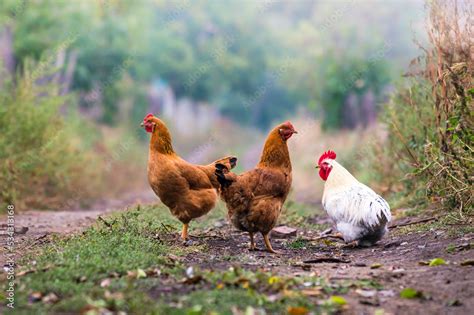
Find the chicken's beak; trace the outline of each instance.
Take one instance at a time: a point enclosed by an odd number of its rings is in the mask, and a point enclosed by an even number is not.
[[[140,127],[144,128],[142,127],[144,127],[144,122],[141,122]]]
[[[295,130],[293,130],[293,134],[297,134],[299,133]]]
[[[316,164],[315,169],[319,169],[320,167],[321,166],[317,165]]]

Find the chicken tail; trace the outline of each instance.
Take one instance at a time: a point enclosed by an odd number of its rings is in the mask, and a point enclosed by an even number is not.
[[[225,165],[220,163],[216,163],[215,168],[215,174],[219,183],[220,184],[222,189],[224,189],[230,186],[235,180],[236,175],[230,172],[229,168]]]
[[[237,162],[237,157],[232,156],[229,156],[222,158],[213,162],[213,164],[216,168],[220,163],[221,167],[225,167],[227,170],[231,170],[232,169],[236,166]]]

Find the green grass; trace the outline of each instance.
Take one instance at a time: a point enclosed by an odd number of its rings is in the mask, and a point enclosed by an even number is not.
[[[288,243],[287,247],[293,249],[302,249],[307,247],[308,245],[308,241],[301,238],[296,238],[296,239]]]
[[[83,233],[64,239],[57,240],[44,248],[41,254],[37,257],[30,255],[23,258],[21,263],[26,269],[40,270],[18,279],[18,290],[17,311],[28,309],[50,311],[78,311],[87,305],[94,305],[96,300],[108,307],[115,307],[113,299],[103,299],[107,289],[100,286],[101,281],[114,275],[117,279],[112,279],[112,285],[123,290],[126,303],[125,310],[133,312],[133,305],[148,298],[144,294],[137,292],[127,295],[130,279],[126,274],[141,269],[145,270],[156,267],[165,272],[173,274],[179,273],[182,269],[179,265],[169,265],[168,254],[183,255],[188,250],[184,247],[174,247],[172,241],[166,240],[163,225],[171,223],[171,217],[165,213],[169,211],[162,206],[132,209],[106,219],[111,226],[109,227],[99,221],[96,226],[89,228]],[[28,304],[28,297],[35,292],[41,292],[43,296],[51,292],[59,297],[59,302],[53,305],[38,303]]]

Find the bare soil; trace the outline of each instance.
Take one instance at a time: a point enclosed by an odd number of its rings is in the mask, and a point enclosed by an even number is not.
[[[383,309],[390,314],[471,314],[474,309],[474,265],[461,266],[461,262],[474,259],[474,252],[471,248],[474,234],[465,235],[459,238],[450,237],[444,231],[414,232],[406,234],[397,233],[396,228],[376,246],[368,248],[343,248],[341,244],[319,240],[309,242],[303,249],[292,249],[287,245],[295,239],[272,239],[273,248],[281,254],[276,255],[265,252],[262,237],[256,238],[260,251],[248,251],[248,234],[233,230],[227,223],[222,223],[225,227],[217,227],[195,235],[194,242],[206,244],[208,251],[192,253],[182,260],[185,265],[214,270],[224,270],[237,265],[247,269],[274,272],[280,275],[297,276],[316,274],[330,280],[351,281],[371,279],[382,285],[382,289],[365,292],[374,295],[369,297],[360,295],[351,289],[346,297],[350,307],[343,313],[352,314],[373,314],[378,309]],[[172,283],[167,286],[161,286],[150,293],[156,296],[168,293],[186,293],[193,289],[188,285]],[[421,291],[424,297],[412,299],[403,299],[398,295],[402,289],[408,287]],[[309,239],[317,237],[315,231],[298,230],[298,238]],[[435,258],[443,258],[448,264],[437,266],[421,265]],[[329,260],[340,260],[344,262],[332,262],[312,263],[307,261],[317,261],[322,258]],[[448,246],[456,248],[450,254],[445,250]],[[194,289],[203,289],[198,286]]]

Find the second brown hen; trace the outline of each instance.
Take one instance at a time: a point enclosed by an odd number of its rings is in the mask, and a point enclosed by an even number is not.
[[[267,251],[275,253],[269,239],[269,234],[277,222],[283,205],[290,190],[292,179],[292,169],[287,141],[296,132],[290,121],[277,126],[269,133],[259,162],[255,169],[237,175],[231,172],[225,164],[216,163],[216,174],[221,186],[221,197],[227,205],[229,218],[233,225],[240,230],[249,232],[250,238],[250,249],[255,250],[254,234],[260,232],[263,236]]]

